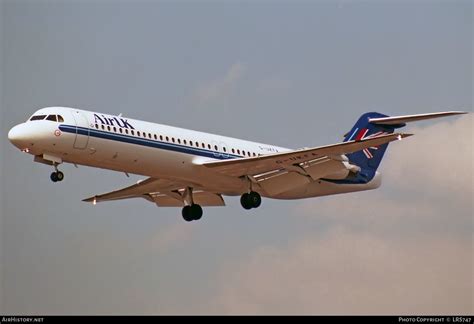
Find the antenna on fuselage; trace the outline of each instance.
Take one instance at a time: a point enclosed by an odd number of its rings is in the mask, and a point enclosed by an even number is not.
[[[122,117],[122,113],[121,112],[118,116],[118,117]]]

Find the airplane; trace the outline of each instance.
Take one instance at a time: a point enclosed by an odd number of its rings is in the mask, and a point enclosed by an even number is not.
[[[202,206],[225,206],[223,196],[239,196],[242,207],[246,210],[259,207],[263,197],[278,199],[297,199],[377,189],[381,184],[381,175],[377,169],[390,142],[400,140],[414,134],[396,133],[396,129],[403,127],[409,122],[462,114],[467,112],[453,111],[392,117],[376,112],[363,113],[341,143],[310,148],[292,149],[169,126],[101,113],[65,107],[47,107],[37,111],[25,122],[15,126],[8,132],[8,140],[23,152],[34,155],[34,161],[52,166],[54,170],[49,177],[54,182],[64,181],[64,173],[57,169],[63,162],[118,171],[127,174],[135,174],[148,177],[130,186],[103,194],[93,196],[83,200],[91,203],[141,197],[161,207],[182,207],[182,218],[188,222],[201,219],[203,213]]]

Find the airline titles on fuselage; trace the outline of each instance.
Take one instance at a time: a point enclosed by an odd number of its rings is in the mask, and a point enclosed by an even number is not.
[[[116,126],[121,128],[134,129],[135,129],[128,121],[127,119],[114,117],[107,117],[104,115],[99,116],[98,114],[94,114],[95,123],[98,124],[98,123],[110,126]]]

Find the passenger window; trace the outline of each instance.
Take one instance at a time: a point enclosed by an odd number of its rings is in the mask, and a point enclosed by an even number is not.
[[[169,138],[170,137],[166,136],[166,141],[169,142]]]
[[[30,121],[41,120],[45,119],[46,117],[46,115],[35,115],[37,116],[32,116],[30,119]]]
[[[175,143],[175,139],[176,138],[172,137],[172,142]]]
[[[157,136],[158,135],[154,134],[154,139],[157,140]]]
[[[208,145],[208,149],[211,149],[211,145],[209,143]]]
[[[214,147],[217,152],[218,150],[218,148],[216,144]]]
[[[240,156],[240,151],[241,150],[237,149],[237,152]]]
[[[181,144],[181,140],[179,139],[177,139],[178,144]]]
[[[125,133],[128,134],[129,133],[128,129],[125,129]]]
[[[119,128],[119,132],[122,133],[123,132],[122,128]]]
[[[151,133],[148,133],[148,136],[151,140],[152,136]]]
[[[98,129],[99,128],[98,124],[95,124],[95,128]]]
[[[235,149],[233,147],[232,149],[232,153],[235,153]]]
[[[137,131],[137,136],[140,136],[140,131]]]
[[[245,157],[246,152],[245,154],[245,151],[242,151],[242,153]]]
[[[135,134],[134,130],[131,130],[131,135],[135,135]]]
[[[64,122],[64,120],[62,116],[61,115],[57,115],[57,118],[58,122]]]
[[[46,119],[47,120],[56,122],[57,120],[56,115],[48,115]]]
[[[105,126],[103,125],[101,125],[102,130],[105,130]]]
[[[253,154],[253,157],[257,156],[256,155],[255,151]]]
[[[185,140],[183,140],[184,145],[187,145],[187,141]]]
[[[223,146],[223,151],[226,152],[226,148],[224,147]]]
[[[190,146],[193,146],[193,141],[191,141],[189,142]]]
[[[161,141],[163,140],[163,136],[161,134],[159,137]]]
[[[110,126],[107,126],[107,130],[110,131],[111,130]]]
[[[205,148],[205,144],[203,142],[202,144],[202,148]]]

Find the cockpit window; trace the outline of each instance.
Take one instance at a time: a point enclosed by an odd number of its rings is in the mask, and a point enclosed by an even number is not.
[[[42,120],[46,120],[56,122],[64,122],[64,120],[62,116],[60,115],[35,115],[30,118],[30,121]]]
[[[30,119],[30,121],[41,120],[45,119],[46,117],[46,115],[35,115],[37,116],[32,116]]]

